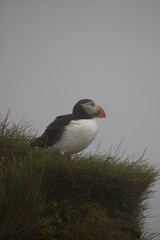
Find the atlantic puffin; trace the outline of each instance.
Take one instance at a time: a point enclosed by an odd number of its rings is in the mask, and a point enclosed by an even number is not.
[[[75,104],[73,108],[72,114],[70,114],[59,116],[48,126],[43,134],[32,142],[31,145],[40,147],[56,149],[60,151],[64,156],[68,156],[69,160],[72,154],[75,154],[87,148],[90,143],[94,140],[97,134],[98,127],[96,122],[94,118],[105,118],[106,116],[105,112],[102,107],[98,105],[93,101],[89,99],[82,99]]]

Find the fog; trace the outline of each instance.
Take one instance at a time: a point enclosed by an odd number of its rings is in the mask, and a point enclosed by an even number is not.
[[[135,159],[142,154],[147,146],[146,156],[151,164],[156,164],[160,168],[159,158],[160,154],[160,74],[160,1],[138,0],[69,0],[0,0],[0,113],[3,117],[10,109],[10,120],[18,122],[23,118],[28,122],[32,124],[32,128],[40,135],[49,123],[53,121],[56,116],[71,113],[74,104],[79,100],[85,98],[90,98],[105,109],[107,118],[97,120],[99,127],[98,135],[95,140],[84,152],[96,153],[97,148],[99,153],[106,153],[112,145],[113,153],[122,140],[121,150],[127,149],[127,154],[131,156],[136,154]],[[147,220],[151,231],[159,231],[160,223],[160,183],[154,187],[156,191],[150,202],[149,216],[155,216]]]

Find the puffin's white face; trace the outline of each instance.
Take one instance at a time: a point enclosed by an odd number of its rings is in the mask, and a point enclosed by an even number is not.
[[[88,114],[91,116],[99,118],[105,118],[106,116],[106,115],[103,109],[98,105],[93,102],[95,101],[90,100],[88,101],[80,104],[87,113]]]
[[[91,116],[93,116],[97,110],[97,105],[91,100],[85,103],[80,104],[87,113]]]

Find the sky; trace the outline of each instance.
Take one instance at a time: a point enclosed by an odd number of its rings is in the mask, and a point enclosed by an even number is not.
[[[50,0],[0,0],[0,115],[4,117],[9,109],[10,113],[10,120],[18,122],[22,119],[32,124],[32,127],[40,136],[48,124],[52,122],[56,116],[71,113],[74,105],[79,99],[88,98],[93,100],[106,111],[107,119],[98,119],[99,131],[95,140],[84,152],[95,153],[98,146],[98,152],[107,153],[112,145],[113,152],[123,139],[121,147],[122,151],[126,149],[128,155],[132,156],[136,154],[135,158],[143,153],[147,146],[146,156],[149,162],[160,168],[160,53],[160,1],[156,0]],[[159,231],[160,219],[160,182],[154,188],[155,192],[150,202],[148,225],[152,231]]]

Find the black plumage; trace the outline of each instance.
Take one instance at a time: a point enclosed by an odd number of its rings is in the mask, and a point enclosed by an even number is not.
[[[31,144],[32,146],[45,147],[53,146],[60,138],[63,133],[64,130],[66,125],[70,123],[70,121],[74,120],[74,118],[73,114],[66,114],[68,115],[59,116],[50,124],[49,125],[46,129],[44,133],[39,137],[34,140]]]

